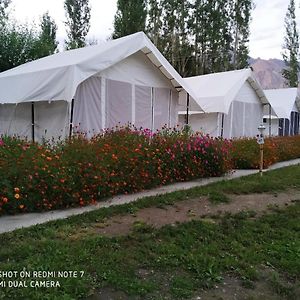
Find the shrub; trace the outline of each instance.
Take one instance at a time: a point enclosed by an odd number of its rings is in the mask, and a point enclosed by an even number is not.
[[[7,213],[30,212],[87,205],[114,195],[131,193],[157,186],[179,181],[184,181],[203,177],[223,175],[231,169],[230,153],[231,142],[200,135],[191,135],[174,130],[167,129],[153,134],[148,130],[137,130],[125,127],[108,130],[89,139],[79,133],[71,139],[53,145],[45,143],[41,145],[17,138],[3,137],[0,144],[0,214]]]
[[[268,167],[276,162],[299,158],[300,156],[300,136],[299,135],[295,136],[279,137],[266,138],[264,146],[264,167]],[[255,138],[250,139],[237,139],[232,141],[232,150],[231,154],[233,163],[235,168],[240,169],[254,169],[259,168],[260,159],[259,146],[257,143]]]

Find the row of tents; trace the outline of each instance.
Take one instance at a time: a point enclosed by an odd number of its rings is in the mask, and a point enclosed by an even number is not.
[[[263,90],[250,69],[233,71],[186,78],[182,78],[146,36],[143,32],[135,34],[94,46],[62,52],[30,62],[7,71],[0,73],[0,135],[16,135],[30,138],[36,141],[53,138],[66,137],[79,131],[91,136],[107,128],[132,123],[137,127],[148,128],[154,131],[166,126],[171,127],[188,124],[193,130],[216,136],[227,138],[256,136],[258,124],[265,120],[269,135],[293,135],[299,133],[299,115],[300,107],[296,89]]]

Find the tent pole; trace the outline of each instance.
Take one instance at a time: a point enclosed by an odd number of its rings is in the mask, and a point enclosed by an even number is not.
[[[154,120],[155,122],[154,117],[154,95],[155,97],[154,93],[154,89],[155,88],[151,87],[151,130],[153,133],[154,129]]]
[[[221,128],[221,136],[223,139],[224,131],[224,113],[222,113]]]
[[[35,121],[34,106],[34,102],[32,102],[31,105],[31,117],[32,133],[32,142],[35,142],[35,126],[34,121]]]
[[[186,113],[186,125],[190,124],[189,123],[189,108],[190,96],[188,92],[187,94],[187,98]]]
[[[73,137],[72,136],[73,126],[73,119],[74,103],[74,99],[72,99],[71,106],[71,110],[70,121],[69,134],[69,138]]]
[[[271,106],[269,103],[269,137],[271,137]]]

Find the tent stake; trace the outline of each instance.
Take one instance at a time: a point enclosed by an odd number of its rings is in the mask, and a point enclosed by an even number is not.
[[[32,120],[31,118],[32,132],[32,142],[35,142],[35,127],[34,120],[35,122],[34,107],[34,102],[32,102],[31,105],[31,116]]]
[[[71,106],[71,112],[70,121],[69,134],[69,138],[73,137],[72,136],[73,126],[73,117],[74,103],[74,99],[72,99]]]

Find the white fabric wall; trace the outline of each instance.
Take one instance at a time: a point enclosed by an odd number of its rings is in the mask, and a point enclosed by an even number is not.
[[[13,104],[0,104],[0,134],[13,136],[28,137],[28,139],[31,139],[32,134],[31,121],[32,123],[31,103],[21,103],[17,105]]]
[[[74,126],[72,130],[86,133],[91,137],[95,132],[99,132],[102,128],[102,121],[101,96],[101,78],[97,77],[92,77],[80,84],[78,88],[74,97],[74,105],[73,122]]]
[[[175,127],[178,123],[178,115],[179,107],[178,103],[179,99],[179,93],[175,91],[171,91],[171,97],[170,108],[169,125],[171,127]]]
[[[105,78],[124,82],[128,82],[136,85],[156,87],[164,87],[173,89],[171,82],[164,76],[158,68],[153,65],[153,64],[142,51],[138,51],[138,52],[132,55],[118,63],[107,69],[97,74],[97,76],[105,77]]]
[[[169,111],[170,107],[171,97],[170,89],[164,88],[155,88],[154,91],[154,130],[159,130],[163,128],[161,127],[167,126],[168,128],[169,122]]]
[[[147,86],[136,85],[126,82],[102,78],[97,76],[89,78],[79,86],[75,95],[73,124],[79,131],[87,133],[89,137],[105,128],[111,128],[120,125],[125,125],[132,122],[137,128],[161,129],[165,124],[168,126],[176,126],[178,119],[178,93],[170,88],[155,88]]]
[[[138,128],[142,127],[143,128],[148,128],[150,129],[152,125],[152,115],[151,94],[151,89],[150,87],[142,86],[135,86],[135,126]]]
[[[198,114],[193,114],[189,116],[189,125],[194,132],[201,132],[205,134],[209,134],[210,136],[215,137],[219,136],[219,124],[218,113],[200,113]],[[180,125],[183,126],[185,123],[186,119],[186,115],[180,115],[179,118]]]
[[[257,129],[260,124],[261,124],[263,116],[263,106],[254,90],[248,82],[245,82],[241,89],[231,104],[230,109],[228,115],[224,119],[224,137],[228,138],[251,137],[256,136],[258,132]]]
[[[59,138],[64,139],[68,135],[69,125],[69,103],[65,101],[60,101],[50,102],[43,101],[34,103],[34,113],[35,121],[34,119],[35,127],[35,141],[40,142],[44,139],[49,140],[53,139],[58,140]]]
[[[279,134],[279,119],[271,119],[271,136],[278,136]],[[265,133],[266,136],[269,136],[269,131],[270,133],[269,126],[270,128],[269,120],[270,119],[266,118],[264,123],[263,123],[266,128]]]
[[[132,122],[132,85],[128,83],[114,80],[106,79],[106,97],[105,101],[106,105],[106,127],[109,128],[115,127],[117,125],[125,125]]]

